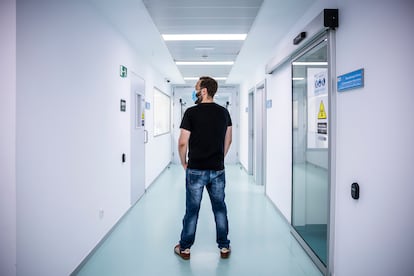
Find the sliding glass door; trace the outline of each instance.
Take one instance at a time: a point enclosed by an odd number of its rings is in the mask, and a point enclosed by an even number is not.
[[[292,72],[292,93],[293,121],[292,128],[293,150],[292,183],[292,225],[296,232],[295,234],[303,245],[314,254],[325,267],[327,266],[328,252],[328,234],[329,200],[329,145],[330,127],[328,123],[329,113],[329,95],[328,44],[326,38],[321,38],[312,45],[304,50],[291,64]]]

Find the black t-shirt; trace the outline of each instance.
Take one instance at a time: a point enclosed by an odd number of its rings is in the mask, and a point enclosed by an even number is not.
[[[180,127],[191,132],[189,139],[188,168],[192,169],[209,170],[220,170],[224,169],[224,142],[227,129],[228,126],[232,126],[230,115],[227,109],[215,103],[199,103],[201,104],[188,108],[184,114]]]

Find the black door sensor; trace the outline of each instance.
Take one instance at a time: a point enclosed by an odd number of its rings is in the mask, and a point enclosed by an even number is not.
[[[359,185],[358,183],[352,183],[351,188],[351,195],[353,199],[359,199],[360,190]]]

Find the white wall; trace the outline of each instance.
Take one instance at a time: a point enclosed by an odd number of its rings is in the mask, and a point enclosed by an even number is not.
[[[336,212],[335,275],[413,275],[414,222],[411,211],[414,210],[414,173],[413,169],[414,159],[414,122],[414,110],[412,106],[414,99],[412,80],[412,65],[414,61],[412,30],[414,23],[414,2],[409,0],[387,1],[367,1],[349,0],[343,3],[339,0],[340,18],[340,26],[337,32],[337,74],[339,75],[361,68],[365,68],[365,88],[337,94],[337,155]],[[350,199],[350,184],[355,181],[361,185],[361,198],[357,201]]]
[[[16,18],[16,0],[0,1],[0,35],[1,39],[0,48],[0,139],[0,223],[0,275],[5,276],[16,275],[16,169],[16,102]]]
[[[269,58],[278,54],[305,25],[325,8],[339,8],[339,27],[336,32],[337,44],[337,76],[361,68],[365,69],[365,88],[337,94],[337,119],[335,225],[335,245],[333,273],[337,276],[358,275],[412,275],[414,271],[414,264],[412,260],[414,244],[414,222],[409,212],[414,209],[413,197],[414,193],[412,164],[414,164],[414,152],[412,144],[414,137],[414,125],[411,121],[414,117],[411,69],[414,59],[412,48],[411,30],[414,25],[414,3],[408,0],[388,1],[361,1],[355,0],[331,2],[323,0],[317,2],[287,34]],[[273,107],[268,110],[268,161],[267,194],[289,221],[291,212],[290,201],[291,194],[290,165],[289,152],[292,144],[286,132],[291,132],[288,119],[279,119],[280,116],[290,117],[290,72],[282,68],[268,78],[268,99],[272,99]],[[350,197],[350,186],[356,180],[361,186],[361,197],[357,202]],[[241,102],[247,104],[247,90],[255,78],[245,80]],[[247,132],[241,134],[241,149],[247,148]],[[241,118],[241,129],[246,130],[247,119]],[[241,116],[245,106],[241,104]],[[258,73],[264,68],[257,68]]]
[[[17,275],[69,275],[90,251],[130,207],[130,167],[128,163],[121,164],[122,152],[128,153],[130,149],[130,114],[119,112],[120,99],[126,99],[128,108],[130,102],[130,79],[119,77],[119,68],[121,64],[140,75],[146,82],[146,98],[152,99],[152,90],[155,85],[168,93],[163,77],[148,65],[145,61],[95,8],[84,1],[21,1],[17,3],[17,224]],[[159,142],[151,137],[145,154],[149,157],[157,155],[157,159],[148,160],[147,177],[147,183],[168,164],[170,156],[169,147],[165,146],[165,152],[155,151]],[[151,112],[147,112],[148,120],[148,131],[152,131]],[[99,217],[100,210],[104,211],[103,219]]]
[[[273,74],[268,77],[267,97],[272,100],[272,108],[266,110],[268,118],[267,123],[268,136],[267,139],[268,143],[267,148],[267,174],[266,193],[290,223],[291,217],[291,199],[292,189],[291,185],[292,177],[292,171],[291,167],[292,161],[292,150],[291,146],[292,142],[292,112],[291,73],[290,64],[286,64]]]

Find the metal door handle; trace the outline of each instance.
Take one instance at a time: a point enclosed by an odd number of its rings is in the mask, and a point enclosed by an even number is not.
[[[144,130],[144,143],[148,143],[148,131],[146,130]]]

